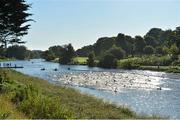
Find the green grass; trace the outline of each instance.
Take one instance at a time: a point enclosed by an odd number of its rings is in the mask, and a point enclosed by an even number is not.
[[[173,62],[173,59],[169,56],[160,56],[160,57],[152,55],[153,56],[148,56],[136,57],[123,59],[118,61],[118,68],[129,69],[134,69],[147,70],[158,71],[171,72],[176,73],[180,73],[180,67],[178,67],[179,61],[180,60],[177,60]],[[158,65],[159,63],[159,67],[158,69]]]
[[[74,63],[80,64],[84,64],[82,65],[87,64],[87,61],[88,57],[76,57],[73,59]]]
[[[119,65],[124,62],[128,62],[127,61],[133,64],[139,65],[142,66],[155,66],[159,64],[159,65],[163,66],[167,66],[171,65],[171,64],[173,61],[171,57],[169,56],[160,56],[150,55],[152,56],[148,56],[134,57],[128,58],[120,60],[119,61]]]
[[[8,58],[0,58],[0,62],[11,61],[15,60],[16,59]]]
[[[73,57],[73,62],[74,64],[83,65],[87,65],[87,63],[88,57],[75,57],[74,59]],[[96,64],[100,61],[96,59],[95,62]]]
[[[16,109],[16,105],[14,105],[11,101],[9,97],[10,97],[10,96],[3,94],[1,94],[0,97],[0,119],[2,119],[6,118],[11,119],[16,118],[23,119],[28,118],[24,115],[25,114],[21,112]]]
[[[154,116],[153,117],[149,117],[141,115],[138,115],[134,112],[128,108],[122,106],[118,106],[115,104],[111,104],[103,101],[103,100],[95,98],[95,97],[83,94],[71,88],[62,87],[51,84],[44,80],[37,78],[28,76],[12,70],[8,70],[0,69],[0,89],[1,87],[0,94],[0,101],[0,112],[1,118],[45,118],[68,118],[101,119],[120,119],[149,118],[159,118]]]

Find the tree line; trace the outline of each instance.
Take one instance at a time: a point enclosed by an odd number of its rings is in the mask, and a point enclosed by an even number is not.
[[[42,58],[43,52],[44,51],[38,50],[28,50],[25,46],[21,45],[12,45],[14,46],[10,46],[6,49],[2,48],[0,48],[0,59],[12,58],[20,60],[31,59],[37,59]]]
[[[101,56],[103,55],[105,51],[109,51],[110,49],[115,48],[121,49],[122,55],[123,53],[122,58],[123,56],[125,57],[130,55],[134,56],[135,55],[142,55],[155,54],[164,55],[173,52],[174,49],[178,49],[180,46],[180,27],[178,27],[174,30],[171,30],[171,29],[163,31],[162,29],[158,28],[153,28],[149,30],[145,36],[139,36],[131,37],[131,36],[120,33],[116,36],[118,37],[107,37],[99,38],[95,44],[87,46],[85,46],[80,49],[79,49],[76,51],[77,55],[82,56],[86,56],[93,51],[94,52],[96,56]]]
[[[131,36],[120,33],[115,37],[104,37],[100,38],[92,45],[82,47],[82,48],[75,51],[72,45],[71,44],[60,46],[61,45],[53,46],[49,47],[49,49],[43,53],[43,58],[49,61],[51,61],[58,58],[58,61],[62,64],[74,64],[73,59],[75,56],[88,57],[87,64],[92,67],[94,66],[98,66],[108,68],[116,68],[119,60],[124,59],[126,59],[136,57],[149,56],[153,55],[158,56],[168,56],[172,59],[170,63],[178,59],[178,56],[180,52],[179,48],[180,46],[180,27],[178,27],[174,30],[163,30],[159,28],[153,28],[149,30],[145,36],[139,36],[131,37]],[[163,65],[167,65],[167,62],[163,62],[166,64]]]
[[[177,59],[180,52],[179,47],[180,49],[180,27],[178,27],[174,30],[169,29],[167,30],[163,30],[159,28],[153,28],[149,30],[145,36],[139,36],[132,37],[128,35],[121,33],[118,34],[117,37],[103,37],[98,39],[93,45],[85,46],[80,49],[77,50],[76,53],[79,56],[88,56],[88,55],[93,53],[97,59],[101,60],[100,61],[98,65],[104,67],[116,67],[117,65],[117,60],[136,56],[140,57],[146,55],[148,56],[153,55],[162,56],[167,55],[171,56],[173,60]]]

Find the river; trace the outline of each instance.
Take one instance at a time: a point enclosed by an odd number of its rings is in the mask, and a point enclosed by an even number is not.
[[[66,86],[70,86],[84,93],[92,95],[103,99],[103,100],[122,105],[124,105],[131,108],[138,113],[142,113],[146,115],[154,115],[152,114],[163,116],[168,116],[172,119],[180,119],[180,74],[160,72],[147,71],[143,70],[131,70],[109,69],[104,69],[96,67],[90,68],[86,66],[78,65],[61,65],[57,63],[47,62],[41,59],[36,59],[28,61],[11,61],[12,66],[16,64],[18,66],[22,66],[25,68],[18,69],[14,69],[22,73],[33,76],[45,79],[56,84]],[[5,63],[9,63],[11,62],[3,62]],[[41,70],[43,68],[46,70]]]

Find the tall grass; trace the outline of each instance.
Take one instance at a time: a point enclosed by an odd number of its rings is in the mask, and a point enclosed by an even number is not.
[[[43,95],[42,93],[38,91],[39,90],[31,85],[24,85],[18,84],[14,82],[9,80],[8,71],[5,70],[0,72],[0,90],[1,94],[13,94],[11,98],[12,102],[16,104],[18,110],[23,111],[28,118],[37,119],[45,119],[43,118],[49,119],[47,118],[56,119],[67,119],[72,117],[72,116],[71,112],[61,105],[59,100],[55,98]],[[3,119],[8,117],[10,113],[8,112],[1,112],[0,117],[1,118]]]
[[[16,94],[13,99],[18,105],[19,110],[24,111],[24,112],[29,118],[36,119],[45,119],[43,118],[50,119],[65,119],[72,118],[72,116],[71,112],[61,105],[59,100],[56,98],[53,99],[52,97],[45,96],[41,94],[35,89],[31,86],[26,86],[23,91],[19,92],[16,92]]]
[[[7,95],[8,96],[7,100],[14,106],[13,112],[21,112],[22,116],[14,116],[14,118],[23,118],[23,115],[28,118],[35,119],[69,119],[73,118],[78,119],[82,118],[85,119],[116,119],[149,118],[154,118],[152,117],[145,117],[137,114],[128,108],[121,106],[117,106],[116,104],[112,104],[88,95],[82,94],[80,92],[73,89],[54,85],[50,84],[46,81],[33,77],[28,76],[12,70],[0,70],[0,78],[2,78],[3,92],[0,93],[3,97]],[[4,108],[0,108],[0,115],[5,118],[10,118],[7,116],[12,116],[11,112],[5,111],[4,112]]]

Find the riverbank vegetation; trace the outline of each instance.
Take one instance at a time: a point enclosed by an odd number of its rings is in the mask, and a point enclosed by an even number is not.
[[[21,45],[12,45],[14,46],[10,46],[7,48],[0,48],[0,60],[8,60],[15,59],[20,60],[31,59],[35,59],[42,58],[43,51],[39,50],[28,50],[25,46]]]
[[[95,57],[100,60],[99,64],[97,64],[101,67],[112,68],[123,68],[127,69],[142,68],[139,66],[179,66],[179,62],[180,60],[179,56],[180,52],[179,48],[180,46],[180,27],[178,27],[174,30],[163,30],[159,28],[153,28],[149,30],[145,36],[135,36],[134,38],[130,36],[120,33],[119,33],[117,37],[107,37],[99,38],[95,44],[83,47],[82,48],[77,50],[76,53],[79,56],[87,56],[86,52],[87,53],[91,53],[92,51],[95,53]]]
[[[74,64],[84,65],[88,65],[87,64],[88,57],[75,57],[73,58]]]
[[[8,61],[12,61],[15,60],[15,59],[3,57],[0,57],[0,62]]]
[[[153,28],[149,30],[145,36],[137,36],[133,37],[120,33],[119,33],[117,37],[103,37],[98,39],[93,45],[85,46],[75,51],[72,45],[70,44],[71,49],[68,54],[65,50],[69,50],[67,48],[68,45],[60,46],[54,46],[50,47],[48,51],[46,51],[47,55],[44,55],[46,60],[53,60],[58,57],[61,64],[79,64],[93,66],[97,66],[107,68],[112,68],[135,69],[146,69],[150,68],[154,70],[160,70],[158,71],[164,70],[168,72],[176,72],[180,71],[178,66],[180,66],[180,56],[179,58],[180,50],[179,51],[180,43],[180,27],[178,27],[174,30],[163,30],[159,28]],[[67,61],[62,63],[63,58]],[[157,66],[155,67],[149,67],[151,66]],[[165,69],[159,69],[167,67]]]
[[[116,119],[125,118],[159,118],[154,116],[152,117],[146,117],[142,115],[138,115],[134,112],[128,108],[122,106],[118,106],[114,104],[106,102],[100,99],[90,96],[81,93],[73,89],[65,87],[56,86],[38,78],[28,76],[12,70],[2,69],[0,71],[0,110],[0,119],[7,118],[24,118],[39,119],[44,118],[48,119],[49,118],[53,119],[60,118],[89,118],[94,119],[92,118],[105,119],[109,119],[118,118]]]

